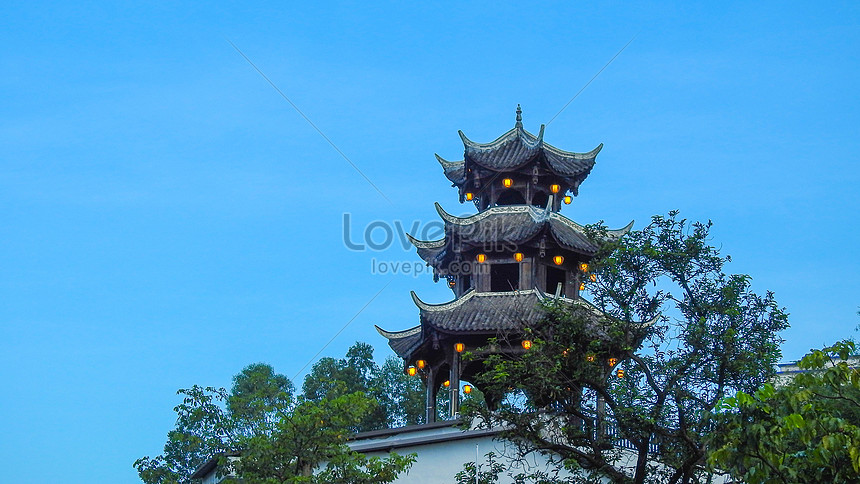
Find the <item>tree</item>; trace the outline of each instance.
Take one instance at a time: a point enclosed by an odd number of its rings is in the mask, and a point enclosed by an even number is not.
[[[138,459],[134,464],[142,480],[148,484],[186,484],[197,467],[207,460],[220,455],[219,468],[222,473],[232,473],[246,483],[310,483],[389,482],[411,465],[414,457],[393,455],[386,459],[369,458],[349,450],[345,443],[351,433],[378,405],[377,401],[358,391],[316,401],[294,395],[292,383],[285,376],[276,374],[269,365],[255,364],[248,367],[235,377],[231,393],[219,388],[197,386],[177,391],[184,396],[182,403],[174,408],[178,415],[175,429],[169,432],[163,455]],[[368,479],[378,473],[383,477],[362,481],[362,476]],[[239,460],[227,459],[231,455],[241,455]],[[325,467],[314,474],[314,470],[325,463]]]
[[[712,466],[727,471],[736,479],[752,484],[848,482],[860,482],[860,369],[849,366],[847,359],[857,350],[854,342],[846,340],[832,346],[810,352],[798,364],[802,372],[784,385],[766,384],[754,393],[739,392],[733,397],[726,398],[721,406],[720,423],[713,435],[713,450],[708,460]]]
[[[273,418],[273,413],[289,406],[293,399],[293,385],[285,376],[276,374],[270,365],[259,363],[248,366],[233,378],[233,387],[230,393],[222,388],[196,386],[176,391],[183,396],[183,402],[173,409],[178,414],[175,428],[169,432],[163,454],[153,458],[147,456],[137,460],[134,465],[143,481],[149,484],[191,483],[190,477],[198,466],[215,455],[237,451],[241,446],[240,438],[267,432]]]
[[[375,400],[376,404],[353,430],[364,431],[421,423],[423,418],[423,391],[420,380],[407,377],[403,370],[402,360],[393,356],[388,357],[381,367],[373,361],[373,347],[367,343],[356,342],[348,350],[345,358],[337,359],[328,357],[320,359],[313,367],[304,380],[303,393],[306,398],[313,401],[320,401],[359,391],[364,393]]]
[[[728,392],[753,390],[769,379],[780,354],[778,332],[787,327],[787,317],[770,292],[763,296],[751,292],[749,275],[727,275],[722,268],[731,259],[709,244],[711,223],[688,223],[672,212],[666,217],[656,215],[644,229],[613,240],[607,238],[604,227],[590,227],[592,238],[606,241],[584,275],[593,303],[604,314],[598,318],[590,307],[558,299],[546,306],[547,315],[541,322],[523,330],[533,346],[519,356],[494,355],[485,360],[485,371],[477,383],[486,393],[507,396],[494,410],[464,406],[464,415],[478,418],[482,426],[505,427],[500,437],[514,443],[518,455],[541,451],[561,467],[576,471],[584,482],[591,478],[620,483],[701,483],[709,422],[707,415]],[[492,344],[519,345],[519,341],[502,338]]]
[[[396,356],[390,355],[385,360],[381,368],[380,374],[377,380],[382,391],[386,395],[388,422],[390,428],[425,423],[425,397],[424,388],[420,378],[408,376],[404,370],[403,360]]]
[[[393,481],[400,472],[408,468],[414,460],[414,456],[401,456],[394,454],[385,459],[367,458],[363,455],[349,450],[344,444],[349,434],[348,429],[360,422],[376,407],[376,402],[359,391],[334,398],[315,401],[299,398],[295,407],[275,422],[274,430],[270,435],[258,434],[246,440],[240,459],[232,463],[232,469],[243,483],[277,484],[284,483],[315,483],[338,484],[383,483]],[[327,464],[316,476],[312,472],[323,463]]]

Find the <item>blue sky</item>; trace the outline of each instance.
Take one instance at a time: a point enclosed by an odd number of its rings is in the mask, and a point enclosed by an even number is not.
[[[860,19],[856,2],[738,2],[698,6],[686,3],[558,3],[532,7],[519,2],[424,7],[396,2],[285,5],[278,2],[192,3],[7,2],[0,7],[3,48],[0,60],[0,361],[4,397],[0,398],[0,467],[9,482],[135,482],[134,459],[159,453],[174,419],[175,390],[195,383],[228,386],[230,377],[251,362],[264,361],[291,377],[386,284],[386,288],[322,354],[339,357],[356,339],[373,343],[380,359],[390,353],[372,325],[397,330],[418,324],[409,289],[430,303],[447,301],[451,293],[428,277],[370,274],[373,261],[418,261],[417,256],[396,245],[384,251],[351,251],[343,245],[343,213],[352,214],[350,233],[358,241],[371,221],[435,221],[434,200],[453,213],[464,212],[433,156],[462,157],[458,128],[475,141],[490,141],[513,126],[516,103],[522,104],[526,128],[536,133],[634,34],[636,39],[546,130],[545,140],[565,150],[584,151],[606,144],[579,197],[562,212],[582,224],[603,220],[615,228],[678,208],[687,219],[714,220],[714,242],[735,259],[728,270],[752,275],[755,291],[773,290],[792,316],[783,351],[786,360],[799,358],[807,349],[856,334],[860,259],[856,253],[860,140],[856,81],[860,74]],[[234,42],[392,201],[386,201],[229,45]]]

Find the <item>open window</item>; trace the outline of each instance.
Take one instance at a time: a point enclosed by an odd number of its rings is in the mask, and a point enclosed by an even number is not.
[[[508,189],[501,193],[498,198],[496,203],[498,206],[515,205],[521,205],[526,203],[524,196],[518,190],[512,189]]]
[[[548,195],[543,192],[536,192],[532,198],[532,205],[539,206],[537,207],[545,208],[548,202]]]
[[[565,296],[566,271],[554,267],[546,266],[546,284],[545,291],[551,294],[555,294],[560,283],[561,287],[560,295]]]
[[[467,274],[462,276],[461,277],[461,294],[467,292],[472,286],[471,279],[471,275]]]
[[[492,264],[490,272],[490,290],[493,292],[502,292],[519,290],[519,264],[513,263],[506,263],[504,264]]]

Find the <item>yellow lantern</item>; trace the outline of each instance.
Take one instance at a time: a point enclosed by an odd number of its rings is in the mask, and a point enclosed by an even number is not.
[[[456,343],[454,346],[455,351],[458,353],[462,353],[465,349],[465,345],[462,343]]]
[[[556,184],[552,184],[550,187],[551,192],[554,194],[558,193],[560,190],[560,185]]]
[[[587,272],[589,267],[589,266],[587,263],[583,262],[584,263],[580,263],[579,267],[582,272]]]
[[[552,260],[557,265],[561,265],[564,261],[564,257],[560,255],[555,255]]]
[[[597,281],[597,277],[596,274],[591,274],[589,278],[591,282],[595,282]]]
[[[562,356],[564,357],[568,357],[569,355],[569,349],[565,349],[564,351],[563,349]]]
[[[588,362],[594,362],[595,360],[595,355],[593,354],[588,354],[586,358]]]
[[[424,369],[426,365],[426,361],[422,359],[420,359],[416,361],[416,366],[420,369]]]
[[[466,200],[469,201],[473,200],[474,198],[474,194],[470,192],[467,192],[465,195]]]
[[[414,376],[417,374],[417,370],[415,367],[411,366],[407,369],[407,374],[410,376]]]
[[[450,386],[450,380],[447,380],[443,382],[443,386],[447,388],[448,387]]]
[[[525,254],[518,252],[514,254],[514,258],[517,262],[521,262],[523,259]]]
[[[623,369],[619,368],[616,373],[617,377],[619,378],[623,378],[625,373]]]
[[[521,344],[524,349],[529,350],[532,346],[532,341],[528,340],[523,340]]]
[[[505,178],[504,180],[503,178],[503,186],[506,188],[510,188],[513,184],[513,180],[509,178]]]
[[[585,287],[585,283],[581,283],[579,287],[580,292],[581,291],[584,291],[586,286]]]
[[[464,394],[470,394],[472,391],[472,386],[467,384],[468,385],[464,385],[463,390]]]
[[[570,204],[572,201],[572,197],[568,195],[569,196],[565,196],[563,200],[565,204]]]
[[[478,254],[477,254],[476,258],[477,262],[482,263],[484,263],[486,260],[486,255],[482,253]]]
[[[614,358],[608,358],[608,363],[610,367],[614,367],[617,363],[618,362],[617,358],[612,357]]]

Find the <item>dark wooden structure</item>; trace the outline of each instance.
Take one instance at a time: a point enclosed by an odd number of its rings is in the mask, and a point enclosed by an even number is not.
[[[571,304],[589,306],[578,294],[585,283],[583,267],[597,252],[599,242],[589,238],[583,227],[560,213],[561,206],[569,204],[592,169],[602,145],[587,153],[565,152],[543,141],[544,125],[536,136],[523,128],[520,106],[517,106],[515,127],[491,143],[475,143],[460,132],[465,148],[463,161],[447,161],[436,155],[446,176],[458,190],[461,203],[472,201],[479,213],[465,218],[448,214],[437,202],[436,208],[445,225],[444,238],[427,242],[409,237],[420,256],[433,269],[435,280],[444,278],[454,294],[454,300],[443,304],[427,304],[411,293],[419,309],[420,324],[404,331],[390,332],[377,327],[392,348],[426,383],[426,422],[434,422],[436,415],[436,395],[446,384],[450,393],[450,416],[455,416],[459,409],[460,378],[470,381],[482,368],[479,360],[462,366],[459,351],[486,346],[489,338],[504,335],[516,341],[518,330],[543,318],[542,301],[549,297],[561,298]],[[632,227],[632,222],[626,228],[607,232],[609,237],[620,237]],[[499,352],[524,351],[522,347],[497,348]]]

